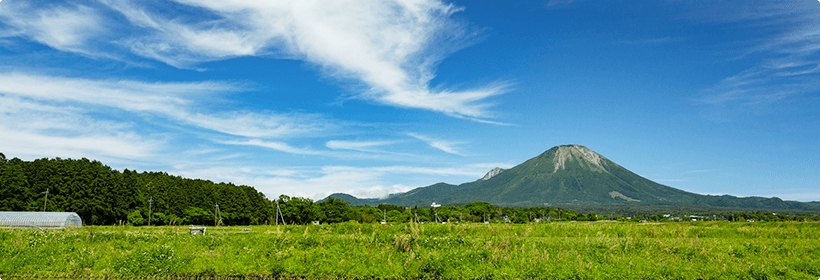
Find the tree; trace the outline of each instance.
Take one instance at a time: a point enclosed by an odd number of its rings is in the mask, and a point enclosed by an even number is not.
[[[464,206],[471,215],[482,216],[486,213],[488,215],[492,215],[491,211],[494,207],[489,203],[487,202],[478,201],[474,202],[468,203]]]
[[[34,200],[34,195],[29,187],[28,179],[22,167],[22,161],[16,158],[6,164],[0,165],[0,211],[19,211],[34,210],[28,208],[29,202]]]
[[[134,210],[134,211],[128,214],[127,218],[129,223],[133,225],[142,225],[145,221],[145,220],[142,216],[139,210]]]
[[[322,217],[321,221],[325,223],[340,223],[349,220],[348,211],[349,213],[350,208],[345,201],[331,197],[328,197],[328,199],[317,204],[317,215]]]
[[[213,220],[213,213],[202,208],[191,206],[184,210],[184,215],[183,220],[187,223],[198,224],[202,225],[203,224],[210,224]]]
[[[305,224],[313,221],[316,216],[313,207],[313,200],[306,198],[293,197],[293,198],[283,195],[280,196],[279,205],[286,222],[290,224]]]

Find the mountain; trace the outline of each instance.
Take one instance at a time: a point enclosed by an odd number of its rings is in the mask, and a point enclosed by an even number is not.
[[[483,201],[500,206],[598,205],[698,205],[709,206],[778,209],[812,209],[810,205],[793,201],[784,201],[778,198],[719,196],[702,195],[688,192],[653,182],[634,173],[582,145],[564,145],[555,147],[508,170],[497,168],[492,170],[479,180],[458,185],[440,183],[411,190],[405,193],[392,194],[382,199],[359,199],[340,194],[332,195],[355,205],[366,205],[389,204],[408,206],[425,206],[435,202],[441,204],[463,204],[475,201]]]
[[[483,180],[487,180],[495,176],[504,171],[505,170],[498,167],[496,167],[488,172],[485,176],[480,179]]]

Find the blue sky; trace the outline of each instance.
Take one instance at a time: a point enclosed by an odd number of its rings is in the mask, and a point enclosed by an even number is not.
[[[773,197],[803,201],[820,200],[820,5],[815,1],[437,1],[433,0],[375,1],[262,1],[218,0],[140,1],[114,0],[65,2],[1,0],[0,17],[0,153],[26,160],[49,157],[96,159],[119,170],[162,171],[186,177],[254,186],[270,197],[285,194],[319,199],[337,191],[370,198],[441,182],[456,184],[477,180],[493,167],[509,168],[560,144],[582,144],[647,179],[695,193]]]

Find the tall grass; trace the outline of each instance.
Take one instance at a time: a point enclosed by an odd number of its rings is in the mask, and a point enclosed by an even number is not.
[[[93,227],[54,231],[20,230],[0,229],[0,278],[35,276],[67,277],[126,276],[190,276],[239,275],[293,276],[311,278],[403,279],[424,278],[476,279],[519,278],[552,279],[817,279],[820,274],[820,223],[737,223],[713,222],[646,224],[603,222],[559,223],[517,225],[505,224],[431,224],[421,225],[409,224],[391,225],[347,223],[321,226],[270,226],[209,228],[205,236],[189,236],[186,227]]]

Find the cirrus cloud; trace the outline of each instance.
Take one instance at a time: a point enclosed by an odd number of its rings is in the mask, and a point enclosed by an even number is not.
[[[106,0],[98,3],[50,5],[42,7],[23,5],[9,5],[0,12],[0,18],[15,30],[10,36],[24,37],[62,51],[120,60],[133,55],[162,62],[178,68],[198,69],[200,63],[246,56],[260,56],[302,60],[317,66],[327,75],[361,85],[351,96],[389,106],[434,111],[458,118],[491,123],[495,115],[489,109],[493,104],[486,99],[508,92],[506,83],[495,83],[468,89],[448,89],[430,85],[438,63],[448,55],[476,41],[476,36],[465,23],[452,18],[462,8],[437,0],[379,1],[334,0],[330,1],[304,0],[295,1],[195,0],[178,0],[158,9],[147,2],[123,0]]]

